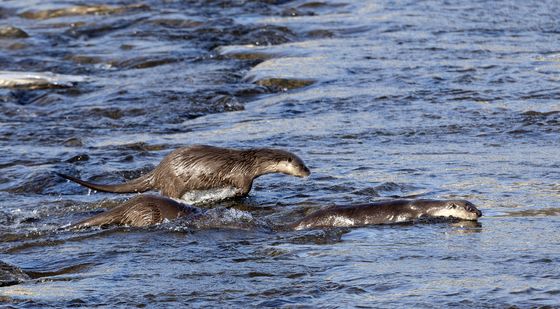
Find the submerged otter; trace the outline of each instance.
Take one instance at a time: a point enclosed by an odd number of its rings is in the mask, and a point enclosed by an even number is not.
[[[150,190],[159,190],[163,195],[173,198],[180,198],[190,202],[197,191],[202,193],[214,190],[225,190],[226,197],[238,197],[247,195],[251,189],[253,180],[259,176],[271,173],[281,173],[299,177],[305,177],[310,175],[310,171],[299,157],[292,153],[282,150],[263,148],[240,150],[201,145],[197,145],[178,149],[167,155],[155,169],[146,175],[122,184],[106,185],[90,183],[68,175],[58,174],[62,177],[98,191],[120,193],[144,192]]]
[[[345,227],[412,222],[417,219],[425,218],[448,217],[465,220],[476,220],[483,214],[471,203],[464,200],[433,200],[422,199],[418,200],[400,200],[382,201],[368,204],[354,205],[342,205],[329,207],[317,211],[290,225],[291,229],[298,230],[314,228],[337,227]]]
[[[420,218],[443,217],[450,217],[465,220],[477,220],[482,214],[473,204],[467,201],[459,200],[440,201],[436,200],[394,200],[361,205],[347,205],[333,206],[315,212],[294,223],[278,227],[282,230],[296,230],[316,228],[343,227],[410,222]],[[83,228],[95,226],[120,225],[143,227],[161,223],[167,220],[171,220],[190,215],[204,213],[200,208],[187,205],[165,197],[153,195],[137,195],[123,204],[103,213],[70,226],[70,228]]]

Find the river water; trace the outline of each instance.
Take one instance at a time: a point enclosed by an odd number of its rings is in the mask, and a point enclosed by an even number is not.
[[[88,1],[89,8],[76,8],[82,1],[13,0],[0,3],[0,28],[15,27],[22,31],[0,31],[0,70],[65,74],[75,81],[60,86],[0,87],[0,260],[31,271],[57,274],[0,289],[0,301],[16,307],[107,306],[150,306],[237,307],[254,306],[472,308],[559,306],[560,302],[560,56],[560,5],[555,1],[377,1],[327,0],[145,1],[136,5],[117,1]],[[125,181],[151,169],[171,150],[193,143],[230,147],[274,147],[289,150],[301,156],[313,172],[307,180],[272,174],[257,179],[248,198],[204,206],[215,211],[215,222],[193,226],[187,222],[172,222],[148,229],[115,228],[106,230],[67,231],[58,228],[118,204],[128,196],[93,192],[56,177],[57,171],[104,183]],[[368,202],[397,197],[411,198],[470,199],[484,214],[477,225],[462,222],[286,232],[273,232],[262,225],[290,222],[319,207],[335,204]]]

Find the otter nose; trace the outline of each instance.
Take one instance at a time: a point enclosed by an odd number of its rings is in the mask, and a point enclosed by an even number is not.
[[[482,216],[482,212],[480,210],[476,209],[476,212],[475,212],[479,218],[480,217]]]

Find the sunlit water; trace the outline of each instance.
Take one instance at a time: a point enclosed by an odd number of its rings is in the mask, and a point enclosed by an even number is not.
[[[0,259],[29,271],[58,273],[0,289],[0,300],[15,306],[190,306],[431,307],[529,307],[560,304],[560,202],[560,52],[559,3],[552,1],[451,2],[447,1],[197,1],[177,2],[146,1],[143,5],[122,6],[119,2],[90,2],[112,6],[83,11],[86,15],[51,10],[83,4],[77,1],[15,1],[0,3],[0,25],[20,28],[28,37],[14,30],[0,37],[0,71],[52,72],[81,78],[72,87],[0,88]],[[307,180],[272,174],[257,179],[248,199],[202,205],[213,209],[199,222],[168,222],[154,228],[69,231],[58,228],[119,204],[127,195],[95,193],[56,177],[54,170],[105,183],[134,178],[154,167],[171,150],[193,143],[232,147],[275,147],[290,150],[301,156],[313,172]],[[479,225],[442,223],[288,232],[279,232],[269,227],[291,222],[320,206],[373,201],[396,197],[421,198],[465,198],[477,204],[484,214]]]

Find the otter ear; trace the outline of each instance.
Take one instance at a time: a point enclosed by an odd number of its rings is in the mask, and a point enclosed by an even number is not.
[[[447,208],[452,209],[456,209],[458,207],[455,203],[451,203],[451,204],[447,206]]]
[[[293,159],[294,158],[289,157],[287,161],[290,163],[292,163]]]

